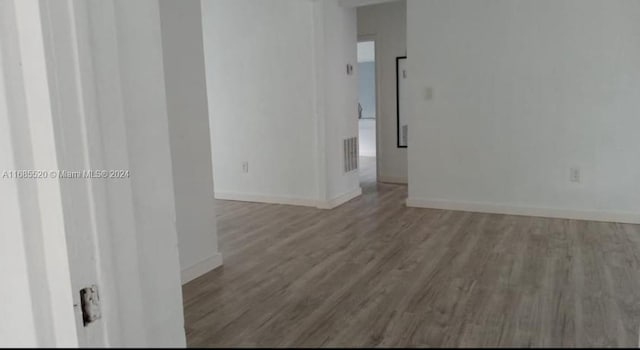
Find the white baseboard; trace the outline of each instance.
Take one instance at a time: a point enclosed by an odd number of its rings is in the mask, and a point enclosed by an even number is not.
[[[244,194],[223,192],[215,192],[215,199],[240,201],[261,203],[290,205],[316,207],[322,209],[332,209],[362,194],[362,189],[359,187],[355,190],[326,201],[298,198],[287,197],[269,196]]]
[[[321,209],[332,209],[341,205],[362,194],[362,189],[363,188],[359,187],[355,190],[336,197],[323,203],[318,203],[317,207]]]
[[[215,199],[240,201],[261,203],[278,204],[305,206],[318,207],[318,201],[313,199],[296,198],[292,197],[269,196],[248,194],[237,193],[219,192],[214,192]]]
[[[640,213],[620,212],[612,212],[585,210],[580,210],[523,206],[476,202],[440,200],[432,200],[416,198],[407,198],[406,205],[410,207],[476,212],[501,214],[556,218],[609,222],[636,224],[640,224]]]
[[[403,184],[407,184],[408,182],[407,178],[405,177],[382,176],[379,176],[378,180],[379,182],[388,183]]]
[[[222,254],[218,252],[212,256],[188,268],[182,269],[181,274],[181,280],[183,285],[193,280],[222,265],[223,263],[223,259]]]

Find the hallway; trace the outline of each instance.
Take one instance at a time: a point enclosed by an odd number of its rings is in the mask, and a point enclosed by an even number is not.
[[[302,347],[337,346],[636,346],[640,313],[640,226],[634,225],[410,208],[405,207],[406,186],[371,182],[363,180],[363,195],[333,210],[320,210],[314,208],[226,201],[217,201],[221,250],[225,256],[225,265],[184,286],[185,325],[189,346],[295,346]],[[375,176],[374,162],[362,159],[364,180]]]

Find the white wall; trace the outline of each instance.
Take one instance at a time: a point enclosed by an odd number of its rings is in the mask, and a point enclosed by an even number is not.
[[[160,0],[164,71],[165,75],[173,172],[174,190],[176,205],[176,223],[178,234],[178,243],[183,284],[222,264],[222,256],[218,251],[213,186],[211,148],[208,113],[202,32],[200,0],[175,1]]]
[[[357,26],[356,9],[341,7],[336,0],[330,1],[319,1],[316,5],[316,11],[322,12],[322,38],[318,39],[324,46],[320,58],[324,58],[324,66],[320,66],[316,73],[324,75],[318,89],[324,89],[324,106],[322,110],[325,117],[325,146],[327,162],[327,192],[326,199],[331,200],[344,196],[352,196],[360,194],[358,171],[353,171],[348,173],[344,172],[343,140],[358,135],[358,83],[356,74],[346,75],[346,63],[351,64],[357,71]],[[316,30],[321,28],[316,21]]]
[[[279,197],[313,202],[317,196],[315,165],[315,120],[313,110],[314,81],[312,71],[312,3],[308,1],[275,0],[271,1],[229,0],[204,0],[202,4],[207,80],[213,143],[213,158],[216,195],[227,194],[248,194],[256,196]],[[242,173],[242,164],[246,160],[249,164],[249,173]]]
[[[357,172],[343,174],[342,139],[357,135],[356,76],[346,76],[346,63],[356,64],[356,42],[355,11],[338,6],[337,0],[323,1],[277,0],[260,2],[245,0],[204,0],[202,4],[208,96],[213,144],[213,157],[216,198],[296,204],[327,207],[329,202],[344,195],[358,194]],[[249,162],[248,173],[241,172],[244,160]]]
[[[375,61],[370,61],[368,62],[359,62],[357,71],[358,79],[358,102],[362,108],[361,117],[367,119],[376,119],[376,110],[377,106],[376,99],[376,79],[375,72],[376,70]],[[372,42],[364,42],[367,43],[374,43]],[[359,46],[364,43],[359,43]],[[371,55],[373,56],[373,51]]]
[[[378,126],[378,149],[377,158],[379,179],[382,181],[407,182],[407,148],[397,148],[396,70],[395,72],[396,57],[405,56],[407,52],[406,43],[406,1],[401,1],[358,7],[357,10],[358,36],[363,37],[375,36],[376,61],[378,80],[378,98],[379,114],[377,118]]]
[[[173,187],[172,168],[162,49],[159,6],[157,1],[151,0],[131,2],[123,0],[113,2],[116,34],[118,62],[115,73],[109,57],[96,57],[96,68],[100,70],[99,84],[120,84],[111,93],[121,93],[121,109],[126,137],[128,167],[131,172],[131,191],[133,202],[140,290],[141,294],[141,310],[145,320],[143,327],[144,333],[135,338],[150,346],[184,346],[185,342],[179,262],[177,244],[175,200]],[[100,106],[109,103],[110,99],[99,92]],[[110,114],[104,113],[105,118]]]
[[[412,110],[409,143],[409,204],[424,206],[640,222],[640,156],[637,132],[640,128],[640,47],[637,42],[640,31],[640,3],[633,1],[562,0],[558,1],[512,1],[508,0],[478,1],[410,1],[408,5],[408,48]],[[582,170],[581,183],[569,182],[569,168],[575,166]],[[423,100],[425,87],[433,87],[433,99]]]
[[[359,152],[360,156],[375,157],[376,155],[376,123],[375,119],[360,119],[358,123],[359,123]]]
[[[375,46],[374,42],[368,41],[362,42],[357,42],[357,59],[358,63],[369,62],[375,62]]]

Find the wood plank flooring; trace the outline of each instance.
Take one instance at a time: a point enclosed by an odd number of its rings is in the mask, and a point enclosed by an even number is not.
[[[333,210],[228,201],[217,201],[218,230],[224,266],[183,286],[186,327],[188,346],[207,347],[277,347],[448,346],[618,346],[637,347],[640,322],[640,226],[634,225],[410,208],[405,207],[406,186],[375,183],[372,160],[363,159],[363,195]]]

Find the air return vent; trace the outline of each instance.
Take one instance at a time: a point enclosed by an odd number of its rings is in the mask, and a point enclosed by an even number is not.
[[[352,137],[343,140],[344,148],[344,171],[349,172],[358,169],[358,137]]]

